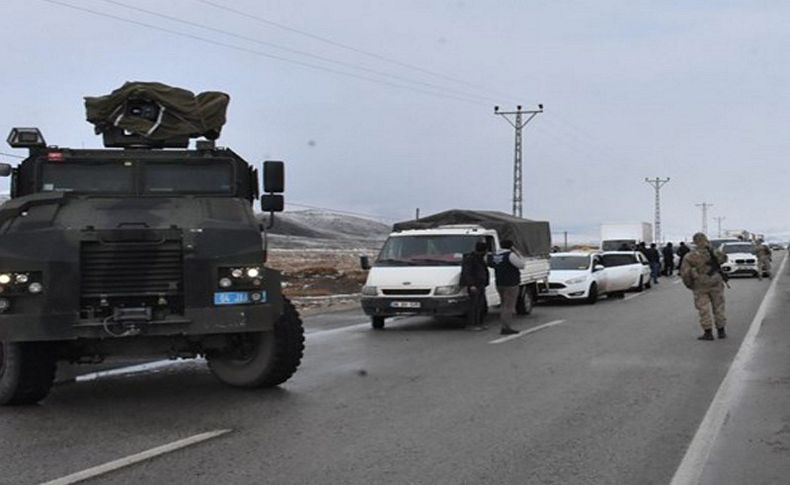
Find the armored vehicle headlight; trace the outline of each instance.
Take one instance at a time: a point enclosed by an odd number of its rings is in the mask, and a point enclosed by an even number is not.
[[[8,299],[4,298],[0,298],[0,313],[8,310],[10,306],[10,302]]]
[[[248,268],[246,273],[249,278],[257,278],[260,274],[260,270],[257,268]]]
[[[27,274],[21,273],[16,275],[16,282],[20,284],[24,284],[28,282],[29,278]]]
[[[231,275],[235,278],[240,278],[242,277],[244,273],[243,273],[242,269],[236,268],[231,271]]]
[[[223,288],[227,288],[231,287],[233,283],[231,279],[226,277],[224,277],[219,280],[219,286]]]
[[[43,288],[42,284],[37,282],[32,282],[28,287],[28,291],[33,294],[37,294],[42,292]]]
[[[0,284],[7,284],[11,282],[11,275],[3,273],[4,274],[0,274]]]

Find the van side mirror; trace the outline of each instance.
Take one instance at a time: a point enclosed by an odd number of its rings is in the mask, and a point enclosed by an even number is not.
[[[279,194],[266,194],[261,197],[261,208],[263,212],[282,212],[284,209],[284,197]]]
[[[263,165],[264,192],[269,193],[280,193],[284,192],[284,163],[281,161],[265,161]]]
[[[12,167],[10,164],[4,163],[0,163],[0,177],[7,177],[11,175],[12,173]]]
[[[361,256],[360,257],[360,263],[361,269],[366,270],[370,270],[371,266],[369,258],[367,255],[363,255]]]

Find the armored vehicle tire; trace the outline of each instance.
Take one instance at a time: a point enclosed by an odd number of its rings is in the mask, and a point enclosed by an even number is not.
[[[34,404],[45,398],[48,394],[54,381],[56,369],[56,355],[53,345],[49,343],[39,342],[11,343],[0,342],[0,405],[17,405]]]
[[[534,305],[535,297],[531,288],[529,287],[522,287],[519,293],[516,305],[516,313],[519,315],[529,315],[532,311]]]
[[[385,325],[385,318],[380,316],[375,316],[371,317],[371,325],[373,329],[383,329]]]
[[[231,386],[251,388],[274,387],[288,380],[295,372],[300,364],[304,349],[304,331],[301,319],[291,302],[285,299],[283,315],[275,323],[273,332],[259,332],[232,336],[236,344],[234,355],[222,354],[211,354],[207,356],[209,369],[220,381]]]

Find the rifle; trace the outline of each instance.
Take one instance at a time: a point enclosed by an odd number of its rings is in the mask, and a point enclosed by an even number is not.
[[[710,262],[709,264],[711,268],[708,273],[709,276],[712,276],[717,273],[720,274],[724,283],[727,288],[730,288],[728,281],[729,279],[728,275],[725,273],[723,271],[717,257],[712,248],[708,247],[708,251],[710,256]]]

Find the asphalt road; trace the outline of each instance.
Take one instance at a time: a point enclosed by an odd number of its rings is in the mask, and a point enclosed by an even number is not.
[[[403,318],[389,323],[384,331],[372,331],[359,311],[328,314],[307,319],[307,351],[301,370],[279,390],[240,391],[218,384],[200,362],[179,363],[147,371],[59,385],[44,403],[36,407],[0,409],[0,484],[38,484],[208,431],[231,430],[221,436],[113,471],[88,483],[399,484],[669,484],[711,403],[771,282],[748,279],[734,281],[727,295],[730,339],[711,342],[697,342],[699,331],[690,294],[677,279],[665,279],[653,289],[618,300],[603,299],[596,305],[540,305],[516,327],[529,330],[551,322],[540,330],[501,343],[494,320],[487,332],[467,332],[450,323],[421,318]]]

